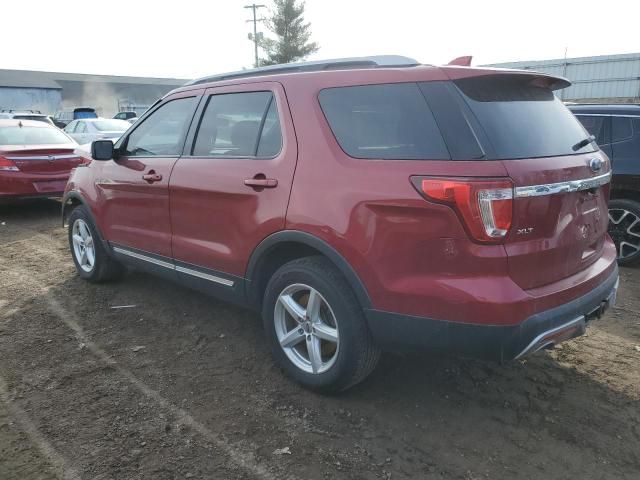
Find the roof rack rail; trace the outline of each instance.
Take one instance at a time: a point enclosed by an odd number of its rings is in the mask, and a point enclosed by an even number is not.
[[[300,62],[268,66],[208,76],[193,80],[184,84],[186,86],[225,80],[258,76],[271,75],[286,73],[305,72],[331,70],[365,68],[386,68],[409,67],[420,65],[420,62],[412,58],[395,55],[381,55],[377,56],[369,56],[313,61]]]

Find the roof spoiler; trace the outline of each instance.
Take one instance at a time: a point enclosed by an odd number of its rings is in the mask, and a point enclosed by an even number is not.
[[[474,57],[470,56],[462,56],[454,59],[450,61],[447,65],[460,66],[471,66],[472,58]]]

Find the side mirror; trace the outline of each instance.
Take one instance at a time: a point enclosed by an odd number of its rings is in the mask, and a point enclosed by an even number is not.
[[[114,155],[114,143],[110,140],[97,140],[92,142],[91,147],[91,156],[94,160],[103,161],[107,161],[113,159]]]

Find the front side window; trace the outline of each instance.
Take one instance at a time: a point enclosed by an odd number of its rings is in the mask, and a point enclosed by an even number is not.
[[[87,123],[79,121],[81,122],[77,122],[76,127],[74,133],[86,133],[87,129],[86,124]]]
[[[323,111],[333,133],[343,150],[349,155],[356,158],[375,159],[449,159],[450,155],[431,111],[417,84],[413,83],[402,83],[328,88],[320,92],[319,99]]]
[[[128,156],[176,156],[181,153],[184,139],[196,105],[196,97],[188,97],[169,101],[161,106],[145,119],[127,138],[123,155]]]
[[[234,157],[246,158],[251,157],[273,157],[281,150],[282,137],[275,98],[272,93],[263,91],[214,95],[209,98],[198,130],[193,150],[194,156],[223,157],[227,158]]]

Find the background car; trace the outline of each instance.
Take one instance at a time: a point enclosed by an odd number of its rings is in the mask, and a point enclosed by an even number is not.
[[[52,119],[47,115],[43,114],[38,111],[28,110],[29,111],[15,110],[11,110],[7,111],[3,110],[0,114],[0,119],[8,119],[27,120],[31,120],[44,122],[54,126]]]
[[[24,197],[37,197],[60,196],[63,192],[71,170],[85,161],[76,153],[77,143],[59,129],[43,122],[26,120],[0,119],[0,200],[14,199]]]
[[[113,117],[114,119],[127,120],[134,118],[138,116],[136,112],[134,111],[123,111],[118,113]]]
[[[68,124],[64,129],[65,132],[80,144],[90,143],[95,140],[104,139],[117,139],[132,125],[128,122],[123,120],[97,118],[95,119],[85,119],[75,120]]]
[[[593,136],[600,147],[611,159],[613,171],[611,194],[611,200],[609,204],[609,232],[616,245],[619,264],[626,265],[640,262],[640,105],[567,105],[570,109]]]
[[[98,118],[98,116],[95,109],[91,107],[78,107],[73,109],[60,111],[55,114],[53,118],[54,124],[60,128],[64,128],[69,123],[75,119]]]

